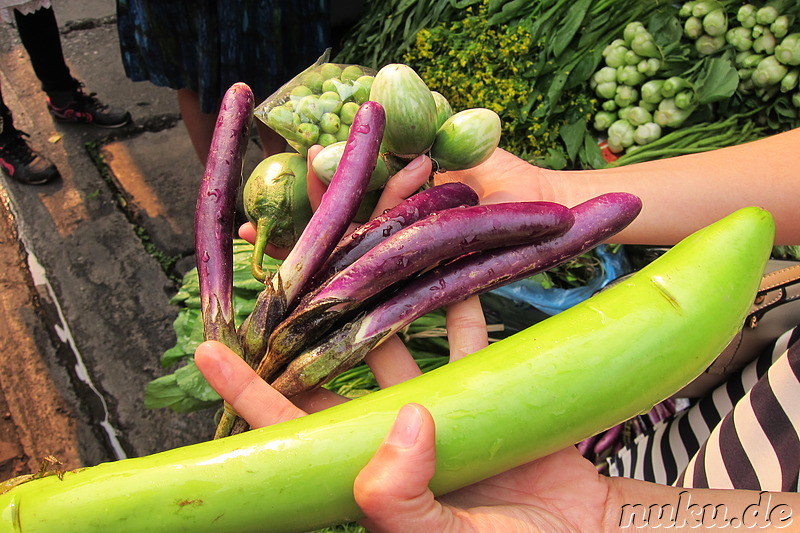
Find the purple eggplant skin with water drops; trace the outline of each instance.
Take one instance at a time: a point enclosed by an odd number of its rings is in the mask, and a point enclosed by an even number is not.
[[[274,326],[284,319],[286,312],[300,295],[344,235],[364,198],[371,176],[376,164],[386,119],[383,107],[376,102],[368,101],[360,106],[354,118],[340,163],[319,205],[292,249],[272,278],[265,283],[265,288],[257,299],[255,308],[238,333],[242,345],[247,348],[244,357],[260,375],[270,375],[274,366],[267,349],[267,342]],[[225,411],[217,429],[217,437],[240,433],[247,429],[247,424],[239,417]]]
[[[347,267],[378,244],[398,231],[435,212],[454,207],[479,205],[479,196],[469,185],[457,182],[438,185],[422,190],[365,223],[343,238],[321,269],[315,276],[316,287],[335,274]]]
[[[198,193],[194,223],[195,247],[199,279],[204,339],[221,341],[235,351],[241,353],[234,323],[233,300],[233,253],[232,248],[235,229],[235,205],[243,168],[254,104],[254,96],[249,86],[243,83],[236,83],[229,88],[223,98]]]
[[[467,255],[423,274],[365,314],[332,334],[328,338],[295,358],[271,385],[284,394],[290,396],[315,388],[362,361],[366,354],[403,327],[424,314],[447,305],[552,268],[593,248],[628,226],[642,210],[639,197],[625,193],[608,193],[589,200],[572,208],[574,223],[570,229],[562,235],[533,244],[497,248]]]
[[[353,121],[343,155],[320,204],[296,243],[280,267],[282,289],[289,307],[304,290],[311,278],[320,268],[346,232],[364,198],[369,181],[376,164],[386,121],[385,111],[381,105],[373,101],[367,101],[359,107]]]
[[[563,234],[573,225],[574,218],[570,210],[563,205],[550,202],[509,202],[505,203],[456,207],[436,212],[404,228],[375,246],[371,250],[302,299],[295,310],[276,329],[269,340],[268,357],[280,364],[321,336],[334,324],[364,303],[397,283],[428,268],[471,252],[518,244],[528,244]]]

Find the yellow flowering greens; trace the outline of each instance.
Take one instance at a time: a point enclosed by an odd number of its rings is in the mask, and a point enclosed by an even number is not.
[[[574,168],[597,167],[604,164],[595,140],[586,127],[598,104],[586,82],[600,58],[609,27],[619,27],[642,10],[636,2],[583,0],[572,3],[554,1],[532,2],[502,2],[483,0],[463,9],[463,17],[453,21],[441,21],[419,31],[403,61],[413,67],[432,89],[444,94],[454,108],[484,107],[497,111],[503,122],[502,147],[536,164],[551,168]]]

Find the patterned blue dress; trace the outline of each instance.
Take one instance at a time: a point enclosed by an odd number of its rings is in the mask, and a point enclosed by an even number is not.
[[[258,103],[312,63],[329,47],[329,0],[238,0],[224,1],[198,0],[117,0],[117,21],[122,59],[126,74],[132,81],[149,81],[155,85],[179,89],[187,88],[199,92],[202,111],[209,113],[215,112],[222,95],[235,82],[244,82],[252,87]]]

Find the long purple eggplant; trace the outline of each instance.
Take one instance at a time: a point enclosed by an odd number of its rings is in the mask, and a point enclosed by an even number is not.
[[[279,270],[287,305],[291,306],[313,276],[325,262],[344,234],[354,218],[365,195],[368,183],[376,164],[385,125],[385,111],[378,102],[368,101],[360,106],[354,118],[341,160],[317,209],[289,254],[283,262]]]
[[[385,120],[383,108],[375,102],[366,102],[359,109],[354,119],[341,161],[319,206],[291,251],[277,272],[265,285],[265,289],[257,300],[254,310],[239,332],[242,345],[246,348],[246,358],[257,366],[267,349],[267,341],[272,330],[284,317],[286,311],[326,260],[346,231],[364,197],[371,173],[376,163]]]
[[[467,255],[426,273],[408,283],[405,287],[365,314],[334,333],[319,344],[294,359],[272,385],[284,394],[290,396],[315,388],[363,360],[367,353],[400,329],[422,315],[475,294],[479,294],[556,266],[591,249],[623,229],[637,216],[641,209],[641,202],[638,197],[625,193],[609,193],[590,200],[572,208],[575,222],[571,229],[561,236],[536,244],[505,247]]]
[[[342,158],[318,207],[287,257],[283,261],[278,271],[266,284],[250,317],[239,331],[241,342],[247,349],[245,356],[262,376],[272,366],[267,355],[267,342],[273,327],[283,319],[286,312],[298,298],[341,239],[355,216],[365,195],[368,184],[376,163],[385,125],[385,112],[381,105],[372,101],[368,101],[360,106],[353,120]],[[246,429],[246,425],[241,418],[237,417],[225,430],[227,435],[238,433]]]
[[[318,285],[345,268],[365,254],[375,246],[401,229],[435,212],[459,206],[473,206],[479,203],[478,195],[471,187],[459,182],[453,182],[434,186],[417,193],[362,225],[342,239],[318,273],[314,277]]]
[[[509,202],[500,204],[456,207],[433,213],[382,241],[315,291],[303,298],[296,309],[276,328],[269,341],[268,352],[264,359],[272,361],[272,372],[303,348],[324,335],[329,328],[343,317],[382,291],[411,276],[445,261],[477,251],[520,244],[529,244],[562,234],[572,226],[574,218],[570,210],[562,205],[550,202]],[[267,379],[270,374],[265,373],[261,376]]]
[[[249,86],[243,83],[236,83],[228,89],[222,101],[197,199],[194,225],[196,258],[199,278],[202,317],[205,340],[219,340],[241,355],[241,351],[234,324],[233,297],[233,257],[232,246],[235,228],[235,207],[238,188],[242,178],[243,163],[248,141],[254,103],[254,96]]]

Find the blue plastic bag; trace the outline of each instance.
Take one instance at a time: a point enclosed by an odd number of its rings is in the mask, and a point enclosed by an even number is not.
[[[612,251],[608,245],[599,245],[594,251],[601,265],[602,273],[583,286],[569,289],[555,288],[544,288],[539,282],[532,278],[525,279],[496,289],[490,292],[508,299],[528,304],[550,315],[554,315],[585,300],[617,278],[632,271],[623,246],[618,247],[617,251]]]

